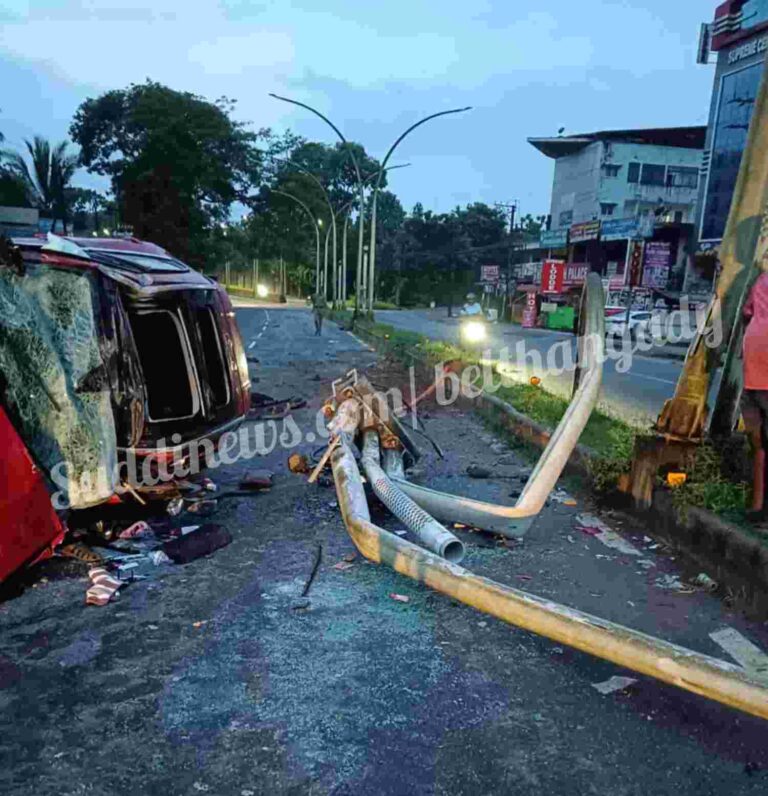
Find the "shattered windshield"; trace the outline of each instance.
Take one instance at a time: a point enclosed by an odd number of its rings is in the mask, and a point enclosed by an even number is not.
[[[116,469],[116,440],[109,393],[99,375],[105,372],[99,349],[94,309],[95,297],[91,277],[72,270],[57,270],[39,265],[22,276],[0,268],[0,371],[2,375],[3,399],[33,456],[62,493],[61,497],[75,507],[92,505],[110,496],[114,490]]]

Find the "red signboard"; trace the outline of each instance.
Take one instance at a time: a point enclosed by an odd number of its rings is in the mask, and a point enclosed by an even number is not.
[[[541,286],[541,293],[562,293],[565,276],[565,262],[556,260],[545,260],[542,267]]]
[[[484,283],[498,283],[500,280],[500,265],[481,265],[481,281]]]

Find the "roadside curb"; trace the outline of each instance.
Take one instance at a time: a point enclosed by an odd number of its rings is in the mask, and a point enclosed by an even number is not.
[[[647,524],[652,535],[670,543],[715,580],[726,594],[743,607],[764,614],[768,608],[768,545],[741,528],[702,508],[690,506],[684,514],[676,508],[669,492],[655,488],[650,509],[638,508],[630,496],[618,490],[604,498],[633,517]],[[544,448],[551,437],[551,431],[494,396],[483,394],[477,400],[484,415],[500,424],[512,434],[540,448]],[[574,450],[566,466],[566,471],[582,476],[591,481],[591,461],[599,458],[598,454],[580,443]]]
[[[744,609],[764,614],[768,611],[768,546],[744,530],[709,511],[696,507],[689,507],[684,517],[675,506],[668,491],[655,489],[650,510],[637,507],[631,497],[617,489],[603,499],[648,526],[650,534],[672,545],[692,563],[704,570],[718,582],[720,592]],[[517,438],[540,449],[545,448],[551,438],[552,430],[535,421],[506,402],[490,394],[483,393],[471,403],[475,412],[500,426]],[[592,478],[592,462],[600,458],[596,451],[578,443],[566,464],[565,472],[582,477],[590,484]],[[387,341],[359,326],[356,333],[370,340],[374,346],[386,353],[391,349]],[[411,360],[427,364],[423,358],[411,353]]]

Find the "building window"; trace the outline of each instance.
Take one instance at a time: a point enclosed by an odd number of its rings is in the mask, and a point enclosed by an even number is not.
[[[666,177],[666,166],[654,164],[643,164],[641,173],[640,182],[643,185],[664,186]]]
[[[601,215],[604,216],[612,216],[614,213],[616,207],[616,203],[600,203]]]
[[[694,189],[698,188],[698,175],[699,173],[697,168],[676,166],[671,166],[667,168],[666,185],[669,187],[676,187]]]
[[[722,78],[719,101],[714,126],[710,165],[700,235],[701,240],[720,240],[723,236],[743,152],[746,142],[749,125],[764,65],[760,63],[727,75]]]
[[[627,183],[636,183],[639,181],[640,173],[640,164],[635,162],[628,164],[627,179]]]
[[[573,211],[562,211],[559,216],[559,227],[570,226],[572,223],[573,215]]]
[[[618,177],[621,167],[620,165],[606,164],[602,166],[606,177]]]

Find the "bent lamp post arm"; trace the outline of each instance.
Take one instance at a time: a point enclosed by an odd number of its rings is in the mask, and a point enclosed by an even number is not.
[[[371,217],[369,265],[369,291],[368,295],[369,305],[368,310],[373,310],[376,246],[376,233],[377,201],[383,175],[387,169],[387,163],[397,147],[407,135],[420,126],[433,119],[443,116],[455,114],[471,110],[471,106],[438,112],[423,118],[405,130],[394,142],[384,157],[374,186],[371,210]]]
[[[358,185],[358,190],[360,202],[360,208],[358,246],[358,262],[357,264],[358,272],[362,269],[363,255],[364,213],[364,186],[359,164],[352,147],[338,128],[328,118],[315,108],[304,103],[272,93],[268,95],[283,102],[296,105],[310,111],[316,115],[329,125],[339,137],[346,149],[353,164]],[[356,296],[356,307],[359,302],[359,297]]]

